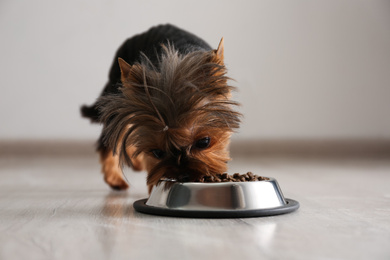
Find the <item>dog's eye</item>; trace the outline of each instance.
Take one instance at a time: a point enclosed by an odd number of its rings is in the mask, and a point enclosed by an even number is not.
[[[154,149],[150,152],[152,152],[154,156],[158,159],[162,159],[165,155],[165,152],[159,149]]]
[[[200,139],[195,142],[195,147],[201,149],[205,149],[209,147],[210,143],[210,137],[206,137],[201,139]]]

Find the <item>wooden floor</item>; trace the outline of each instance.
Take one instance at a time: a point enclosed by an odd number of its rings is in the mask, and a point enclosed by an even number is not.
[[[261,156],[241,157],[237,155],[230,165],[230,172],[242,172],[251,171],[259,175],[276,177],[285,196],[300,201],[301,208],[293,213],[271,217],[238,219],[199,219],[162,217],[142,214],[134,211],[132,202],[147,197],[144,173],[125,172],[132,188],[127,192],[113,192],[103,183],[97,156],[90,147],[63,153],[59,147],[52,153],[48,150],[37,152],[31,148],[15,153],[4,150],[0,154],[0,259],[65,259],[69,260],[106,259],[269,259],[390,259],[390,158],[360,157],[326,158],[301,156],[297,157]]]

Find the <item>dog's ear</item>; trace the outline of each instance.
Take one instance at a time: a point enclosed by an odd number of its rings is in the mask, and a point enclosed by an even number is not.
[[[222,37],[219,44],[217,49],[215,50],[214,51],[215,55],[219,62],[223,64],[224,62],[224,38]]]
[[[121,80],[123,84],[124,82],[130,77],[131,73],[132,66],[125,61],[121,58],[119,56],[118,61],[121,73]]]

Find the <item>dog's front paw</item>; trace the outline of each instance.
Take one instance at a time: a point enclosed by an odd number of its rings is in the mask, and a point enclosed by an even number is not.
[[[109,184],[110,187],[115,190],[124,190],[129,188],[129,187],[128,183],[124,180],[120,174],[109,174],[108,176],[106,173],[104,179],[107,184]]]
[[[101,153],[102,172],[103,172],[105,181],[112,189],[117,190],[124,190],[128,188],[129,187],[128,183],[124,179],[122,171],[119,165],[119,159],[118,155],[114,156],[112,152],[113,151],[106,151],[102,150]]]

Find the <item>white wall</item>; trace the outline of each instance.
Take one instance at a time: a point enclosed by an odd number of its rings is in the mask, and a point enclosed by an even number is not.
[[[88,121],[79,118],[79,105],[93,102],[106,82],[108,70],[116,50],[127,37],[143,31],[156,24],[170,22],[197,34],[216,47],[221,37],[225,36],[225,54],[230,76],[234,78],[240,91],[236,96],[243,105],[241,110],[245,115],[245,121],[237,138],[276,139],[313,138],[354,138],[389,139],[390,133],[390,1],[337,0],[329,1],[216,1],[210,0],[184,1],[178,0],[130,1],[126,0],[108,1],[101,0],[89,1],[54,1],[2,0],[0,4],[0,139],[92,139],[98,137],[100,126],[90,126]]]

